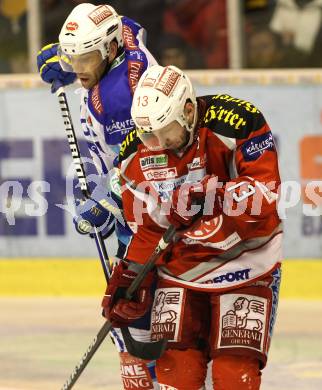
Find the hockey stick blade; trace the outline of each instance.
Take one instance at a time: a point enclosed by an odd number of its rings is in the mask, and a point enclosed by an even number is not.
[[[141,342],[133,338],[128,328],[124,327],[125,328],[121,328],[122,335],[128,352],[133,356],[146,360],[155,360],[161,357],[166,348],[167,344],[167,339],[162,339],[156,342]]]

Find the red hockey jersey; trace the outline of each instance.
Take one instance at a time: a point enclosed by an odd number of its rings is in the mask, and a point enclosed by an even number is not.
[[[181,155],[169,150],[154,152],[147,149],[139,140],[134,130],[121,145],[120,165],[123,188],[122,197],[125,217],[134,234],[129,245],[126,258],[132,261],[142,263],[146,262],[169,224],[166,217],[173,191],[186,183],[194,184],[200,181],[207,175],[216,175],[218,179],[213,213],[202,218],[198,224],[179,238],[159,260],[158,267],[160,276],[179,285],[195,289],[222,290],[248,283],[272,271],[280,263],[282,230],[276,208],[280,183],[277,154],[272,134],[262,114],[252,103],[223,94],[198,98],[198,122],[194,136],[194,142]]]

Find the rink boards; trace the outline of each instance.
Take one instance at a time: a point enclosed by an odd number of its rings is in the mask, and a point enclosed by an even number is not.
[[[4,258],[0,260],[0,296],[54,296],[71,297],[102,296],[105,290],[105,284],[104,275],[100,263],[98,259],[72,259],[64,258],[46,259],[40,258],[6,259]],[[322,299],[322,259],[288,259],[283,262],[283,277],[281,289],[281,297],[287,299]]]
[[[76,233],[72,221],[72,200],[81,195],[76,193],[73,166],[56,96],[51,94],[38,76],[22,75],[18,76],[0,76],[0,168],[2,184],[2,197],[0,217],[0,256],[11,258],[30,257],[45,258],[56,257],[73,258],[86,257],[91,258],[96,256],[95,245]],[[284,238],[283,253],[286,258],[322,258],[322,204],[321,200],[322,164],[322,70],[318,70],[230,71],[190,71],[189,74],[199,96],[219,94],[223,98],[228,94],[253,103],[263,112],[272,130],[279,157],[280,170],[283,183],[278,210],[284,226]],[[76,86],[66,89],[76,132],[79,138],[82,134],[79,124],[79,96]],[[79,140],[82,153],[86,156],[85,140]],[[91,164],[86,164],[86,172],[90,171]]]

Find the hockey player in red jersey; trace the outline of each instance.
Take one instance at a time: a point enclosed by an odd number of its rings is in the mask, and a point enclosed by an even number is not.
[[[212,360],[212,372],[213,388],[217,390],[254,390],[260,388],[261,370],[265,367],[276,315],[279,291],[282,230],[276,208],[280,183],[276,149],[271,131],[262,114],[252,103],[223,94],[196,97],[189,78],[175,66],[163,67],[156,65],[144,72],[135,91],[131,111],[137,130],[129,134],[121,146],[120,163],[123,186],[122,200],[126,219],[134,234],[129,245],[126,256],[114,272],[103,305],[106,316],[117,325],[127,324],[144,313],[149,307],[150,274],[139,290],[135,303],[116,298],[119,285],[126,286],[138,270],[147,260],[167,227],[172,223],[177,229],[176,239],[157,263],[159,279],[152,310],[151,329],[151,340],[168,339],[167,350],[157,362],[157,378],[163,389],[196,390],[203,388],[208,361]]]

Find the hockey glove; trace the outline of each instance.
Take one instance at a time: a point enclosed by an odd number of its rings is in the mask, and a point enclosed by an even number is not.
[[[115,266],[104,297],[102,301],[103,313],[104,317],[108,319],[112,324],[112,326],[117,328],[120,327],[127,326],[137,319],[139,319],[145,315],[151,307],[153,300],[151,290],[152,292],[152,286],[155,279],[155,273],[150,271],[134,295],[133,299],[129,301],[123,298],[126,290],[131,284],[137,275],[137,273],[128,269],[128,264],[122,261]]]
[[[172,197],[172,202],[168,218],[169,221],[178,231],[189,228],[194,224],[197,223],[199,219],[205,216],[211,218],[216,215],[218,208],[216,204],[216,191],[218,180],[217,176],[206,175],[203,180],[195,184],[188,183],[184,184],[175,190]]]
[[[43,81],[48,83],[53,84],[53,83],[65,86],[74,82],[76,78],[76,74],[71,72],[66,72],[62,69],[57,55],[58,43],[50,44],[43,47],[38,53],[37,58],[37,62],[38,70]]]
[[[114,214],[121,218],[120,216],[121,212],[118,205],[115,201],[110,192],[107,191],[104,186],[98,184],[92,193],[90,198],[84,201],[75,200],[76,208],[76,215],[74,215],[73,221],[77,231],[82,234],[88,234],[92,235],[94,232],[94,226],[100,230],[104,238],[108,237],[114,230],[115,219]]]

